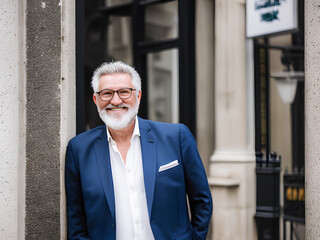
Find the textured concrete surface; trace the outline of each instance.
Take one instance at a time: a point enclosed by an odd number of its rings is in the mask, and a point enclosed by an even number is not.
[[[26,223],[26,239],[60,239],[60,233],[60,125],[61,75],[61,1],[46,1],[28,0],[26,8],[26,29],[27,65],[27,101],[26,120],[27,124],[26,133]]]
[[[75,55],[75,0],[71,1],[64,1],[62,4],[62,50],[61,48],[62,56],[61,60],[62,62],[62,75],[61,112],[61,127],[60,134],[61,132],[60,144],[60,165],[61,169],[60,180],[61,185],[60,186],[60,221],[61,231],[60,240],[63,240],[67,239],[66,222],[66,203],[64,177],[64,172],[65,154],[68,140],[76,134],[76,88],[75,71],[76,70],[75,63],[76,62]]]
[[[24,173],[23,169],[24,153],[24,124],[23,120],[24,116],[24,72],[23,36],[22,21],[24,16],[21,1],[17,0],[10,1],[1,1],[0,8],[0,37],[1,41],[0,48],[0,126],[0,219],[0,239],[22,239],[20,233],[23,235],[23,221],[21,224],[20,219],[23,219],[24,207],[22,203],[20,206],[20,200],[24,201]]]
[[[320,5],[319,1],[311,0],[306,0],[305,3],[305,120],[305,148],[306,156],[305,160],[306,192],[306,231],[305,235],[307,240],[320,239],[320,206],[319,202],[320,196],[320,187],[319,183],[320,173],[320,93],[320,28]]]

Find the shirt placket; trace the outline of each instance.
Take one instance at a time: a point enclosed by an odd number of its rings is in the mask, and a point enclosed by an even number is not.
[[[126,181],[127,189],[129,189],[129,197],[128,202],[129,200],[129,206],[131,203],[131,198],[130,189],[130,185],[127,183],[129,182],[128,178],[130,177],[128,173],[128,169],[126,164],[124,162],[120,152],[119,151],[117,147],[116,143],[112,138],[111,142],[114,154],[115,159],[117,163],[116,166],[117,164],[118,171],[122,173]],[[131,222],[133,222],[133,216],[132,207],[130,208],[131,214],[128,215],[131,216]]]
[[[138,171],[137,173],[136,159],[132,159],[133,155],[131,152],[134,147],[135,141],[132,141],[131,145],[128,151],[127,158],[127,165],[126,163],[127,172],[126,170],[127,176],[127,183],[129,187],[130,202],[132,211],[133,222],[134,228],[134,240],[142,240],[141,226],[141,222],[139,206],[138,197],[139,191],[137,183],[138,175],[137,177]]]

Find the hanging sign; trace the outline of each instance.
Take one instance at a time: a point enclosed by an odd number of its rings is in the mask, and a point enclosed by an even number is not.
[[[297,0],[246,0],[246,23],[247,37],[257,37],[285,32],[296,30],[298,26],[297,11]]]

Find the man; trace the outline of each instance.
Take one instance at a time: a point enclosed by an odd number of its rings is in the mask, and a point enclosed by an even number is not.
[[[92,80],[92,86],[94,91],[93,98],[101,118],[106,125],[100,126],[81,134],[70,140],[66,155],[66,177],[68,239],[123,240],[162,240],[177,239],[181,240],[206,239],[212,208],[211,195],[203,166],[197,150],[196,143],[192,135],[185,125],[179,124],[160,123],[141,119],[137,117],[138,110],[141,98],[141,80],[137,72],[131,67],[121,62],[114,62],[101,65],[94,73]],[[191,219],[190,221],[186,196],[188,196]]]

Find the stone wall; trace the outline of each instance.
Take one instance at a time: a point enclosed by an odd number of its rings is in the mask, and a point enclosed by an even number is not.
[[[44,1],[28,0],[26,8],[26,36],[27,56],[26,69],[27,82],[26,86],[27,94],[26,123],[26,223],[26,239],[59,239],[60,235],[60,205],[58,204],[60,200],[60,127],[61,109],[60,107],[61,95],[61,7],[58,1]]]
[[[24,233],[24,189],[25,137],[25,84],[24,23],[24,1],[15,0],[9,1],[2,1],[0,5],[0,36],[1,38],[0,51],[0,140],[0,220],[1,224],[0,229],[0,239],[23,239]]]
[[[307,0],[305,3],[305,168],[306,206],[306,239],[311,240],[319,239],[320,233],[319,221],[320,217],[320,207],[319,203],[320,195],[319,179],[320,175],[320,117],[320,65],[320,8],[319,1]]]

